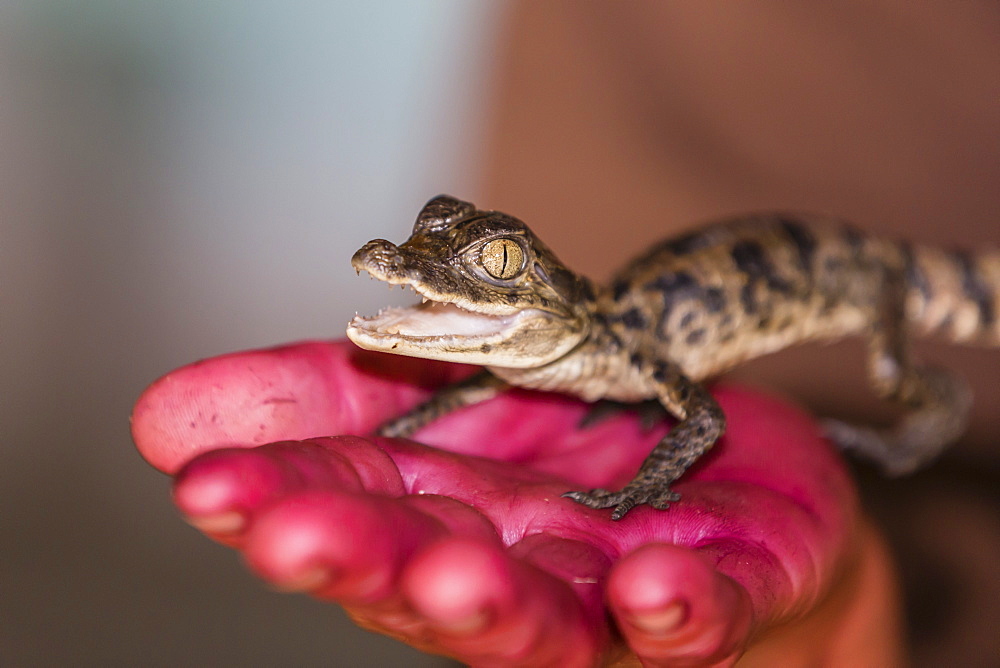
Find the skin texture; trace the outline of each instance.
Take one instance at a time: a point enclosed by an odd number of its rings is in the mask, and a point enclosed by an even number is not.
[[[347,337],[364,349],[429,359],[486,365],[489,373],[461,383],[380,427],[380,435],[405,437],[447,412],[495,396],[500,380],[514,386],[563,392],[591,401],[601,398],[628,401],[654,399],[680,421],[643,461],[634,478],[618,491],[599,488],[565,494],[590,508],[613,508],[611,519],[618,520],[639,504],[664,510],[681,496],[670,487],[725,432],[725,413],[700,383],[748,360],[806,342],[864,335],[869,345],[869,377],[877,393],[907,412],[895,427],[883,430],[833,422],[826,432],[839,445],[875,461],[890,475],[908,474],[934,458],[964,432],[972,396],[961,378],[943,369],[913,362],[910,338],[917,334],[935,335],[957,343],[1000,344],[996,307],[1000,291],[1000,254],[942,250],[871,238],[844,222],[824,217],[772,212],[733,217],[660,242],[627,264],[605,287],[571,271],[517,218],[444,195],[429,200],[418,216],[409,239],[399,246],[380,238],[367,243],[352,258],[353,267],[391,285],[409,286],[423,297],[421,306],[386,309],[372,317],[357,316],[348,324]]]
[[[409,440],[332,434],[369,434],[381,421],[426,399],[434,388],[469,373],[469,368],[369,353],[341,342],[302,344],[217,358],[181,368],[154,383],[136,403],[132,426],[137,447],[149,463],[175,477],[174,499],[188,521],[211,537],[243,552],[251,569],[270,585],[340,603],[360,625],[473,665],[730,665],[742,654],[740,665],[813,665],[821,664],[894,665],[901,663],[893,574],[880,540],[860,514],[854,490],[840,460],[809,417],[788,404],[735,387],[716,387],[713,394],[729,415],[729,430],[718,446],[677,485],[685,498],[665,512],[639,507],[620,522],[558,496],[568,485],[615,485],[627,479],[666,425],[644,434],[635,415],[621,413],[583,431],[575,428],[588,406],[566,397],[517,390],[442,418]]]

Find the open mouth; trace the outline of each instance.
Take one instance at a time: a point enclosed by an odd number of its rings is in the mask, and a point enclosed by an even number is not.
[[[356,315],[348,325],[346,334],[353,343],[364,349],[421,358],[505,368],[523,368],[539,366],[557,359],[581,341],[586,332],[585,327],[573,328],[577,321],[565,322],[536,307],[521,308],[501,303],[486,303],[481,306],[460,296],[440,293],[412,278],[380,272],[378,267],[360,266],[358,262],[354,268],[367,272],[380,282],[412,288],[422,299],[422,303],[404,307],[388,307],[371,316]]]
[[[518,315],[497,316],[474,312],[451,303],[443,303],[426,300],[420,304],[408,307],[387,307],[374,316],[357,316],[349,323],[348,336],[352,330],[376,337],[403,337],[409,339],[420,339],[450,337],[481,338],[500,334],[514,324]]]
[[[398,344],[407,344],[405,348],[429,346],[462,349],[502,340],[514,330],[518,322],[531,309],[502,314],[494,314],[475,311],[451,302],[440,301],[428,296],[422,289],[408,280],[387,276],[369,268],[356,265],[356,269],[388,284],[413,289],[423,301],[413,306],[383,308],[374,316],[356,315],[348,325],[347,336],[362,348],[400,352]]]

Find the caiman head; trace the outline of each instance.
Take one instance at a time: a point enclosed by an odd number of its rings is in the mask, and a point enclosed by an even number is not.
[[[555,361],[577,346],[587,335],[590,325],[588,304],[592,298],[589,282],[566,269],[550,250],[519,220],[502,212],[477,210],[474,205],[448,196],[438,196],[427,203],[416,220],[411,237],[399,246],[380,238],[369,242],[354,254],[351,265],[359,272],[365,270],[373,277],[390,284],[409,286],[423,298],[423,303],[410,307],[384,309],[372,317],[356,316],[348,325],[347,336],[361,348],[424,358],[508,368],[536,367]]]

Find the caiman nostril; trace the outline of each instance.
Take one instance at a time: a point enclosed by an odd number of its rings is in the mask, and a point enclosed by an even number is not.
[[[391,242],[383,239],[376,239],[367,243],[353,255],[351,262],[353,267],[358,270],[368,270],[375,267],[386,269],[399,267],[402,263],[398,247]]]

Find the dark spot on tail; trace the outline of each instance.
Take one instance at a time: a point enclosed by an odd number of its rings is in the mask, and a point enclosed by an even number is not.
[[[609,327],[612,320],[607,315],[598,312],[593,315],[594,319],[602,333],[608,337],[619,349],[624,347],[624,344],[622,340],[614,330]]]
[[[995,309],[994,298],[989,286],[976,269],[972,256],[967,251],[953,251],[952,256],[961,273],[962,281],[962,288],[967,298],[977,305],[980,315],[981,326],[986,327],[992,325],[995,320]]]
[[[645,328],[647,324],[646,318],[638,308],[632,308],[621,315],[618,318],[626,327],[633,330],[637,330]]]
[[[663,303],[664,317],[668,315],[676,305],[686,300],[699,297],[701,291],[701,287],[695,278],[686,272],[672,272],[658,276],[644,286],[648,289],[660,291]]]
[[[666,324],[674,308],[685,301],[701,299],[705,290],[695,278],[687,272],[680,271],[678,272],[669,272],[658,276],[644,285],[645,290],[653,290],[661,292],[662,308],[657,325],[657,332],[665,338],[670,333],[666,331]]]
[[[705,289],[704,298],[704,302],[707,310],[711,313],[719,313],[725,308],[726,302],[726,298],[722,289],[715,287]]]
[[[804,272],[808,273],[812,272],[813,264],[817,243],[815,238],[805,225],[795,220],[791,219],[781,218],[778,222],[779,225],[794,245],[798,255],[800,265]]]
[[[666,250],[675,255],[680,256],[689,254],[707,247],[711,243],[709,238],[703,231],[697,230],[669,240],[660,245],[660,249]]]
[[[864,235],[855,228],[849,225],[845,225],[842,229],[842,235],[845,243],[848,249],[848,253],[851,258],[856,258],[861,252],[863,248],[865,240]]]
[[[913,249],[911,244],[907,242],[902,242],[900,246],[904,264],[904,272],[907,285],[911,289],[916,289],[920,294],[924,301],[929,301],[933,295],[931,286],[924,272],[915,259]]]
[[[698,345],[704,341],[706,333],[705,328],[698,328],[688,333],[685,340],[688,345]]]
[[[749,240],[740,242],[734,245],[731,251],[731,255],[737,268],[748,276],[741,292],[741,298],[745,311],[752,314],[758,311],[759,306],[757,302],[756,287],[758,283],[764,282],[768,289],[777,292],[787,293],[791,292],[791,285],[783,278],[777,274],[762,245],[758,242]]]

